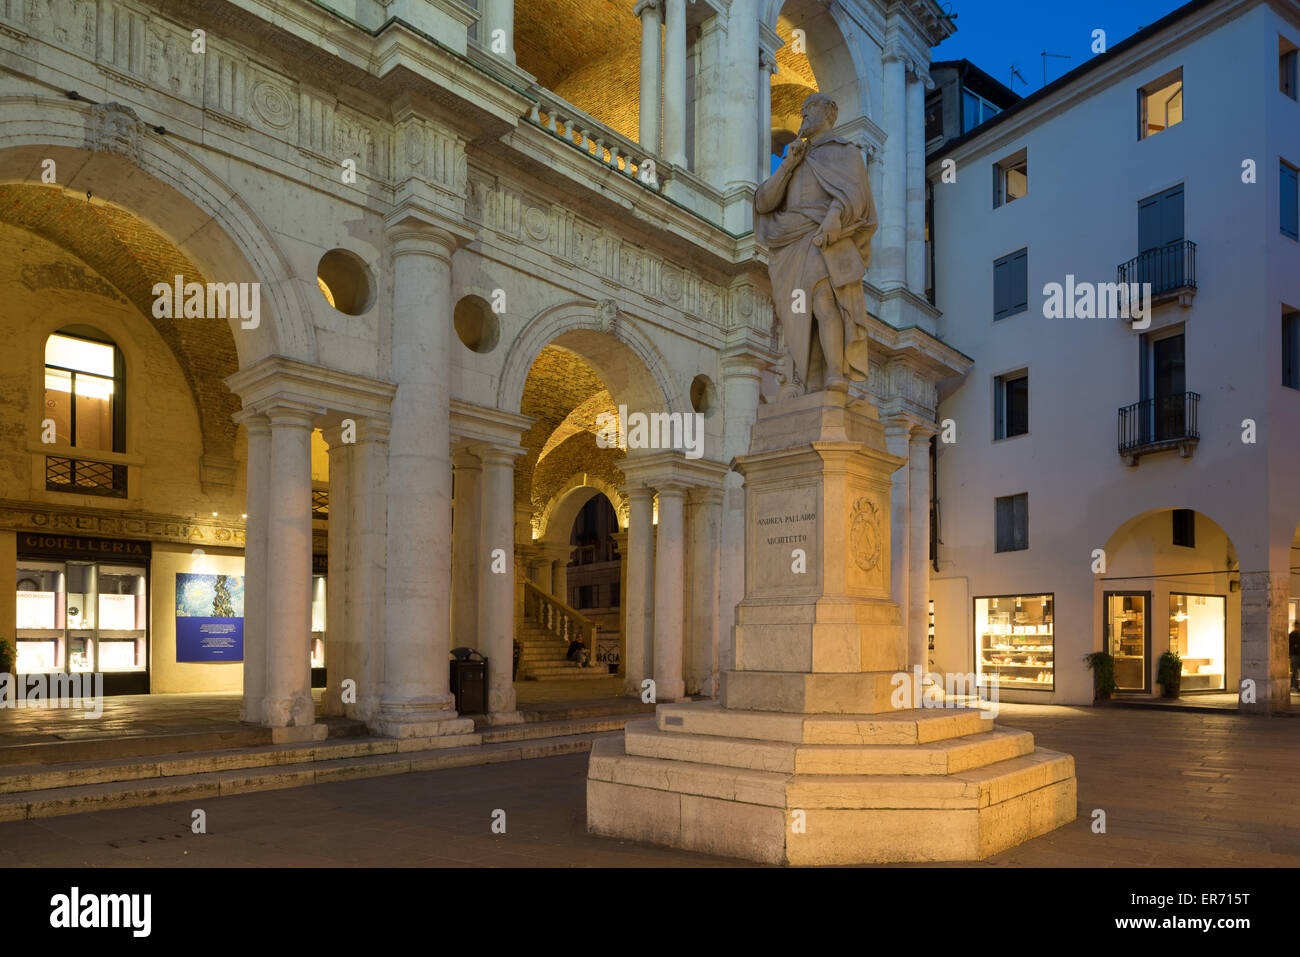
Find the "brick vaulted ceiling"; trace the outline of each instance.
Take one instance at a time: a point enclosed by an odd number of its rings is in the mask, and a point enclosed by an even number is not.
[[[0,185],[0,222],[26,230],[66,249],[111,283],[153,324],[174,354],[193,395],[202,428],[205,454],[232,459],[236,426],[231,417],[239,408],[238,399],[224,386],[223,379],[239,369],[234,340],[225,321],[202,322],[152,317],[153,285],[181,273],[187,281],[206,282],[198,267],[157,231],[127,211],[111,205],[70,195],[58,189],[21,184]]]
[[[537,420],[521,438],[521,443],[528,451],[516,469],[515,501],[532,506],[534,517],[539,516],[553,493],[575,473],[584,472],[599,476],[614,485],[621,485],[624,479],[615,464],[623,453],[615,449],[599,449],[595,443],[595,418],[601,411],[613,411],[613,401],[604,382],[578,354],[559,346],[547,345],[535,360],[525,384],[520,412]]]

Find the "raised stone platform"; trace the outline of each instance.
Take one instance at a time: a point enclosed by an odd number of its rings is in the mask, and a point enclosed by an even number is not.
[[[708,703],[660,705],[654,719],[628,723],[624,740],[606,739],[593,746],[588,778],[588,827],[591,833],[764,862],[800,865],[979,860],[1070,822],[1076,817],[1076,783],[1072,756],[1034,748],[1030,733],[999,728],[974,709],[912,710],[873,715],[777,714],[733,711]]]

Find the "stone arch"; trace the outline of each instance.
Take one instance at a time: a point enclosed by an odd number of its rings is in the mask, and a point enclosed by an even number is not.
[[[870,74],[867,64],[863,62],[860,49],[845,38],[859,33],[838,4],[827,5],[816,0],[768,0],[763,23],[777,31],[779,21],[784,17],[795,27],[805,30],[807,38],[807,58],[815,76],[818,90],[834,98],[839,108],[839,123],[870,114],[870,102],[867,78]]]
[[[618,310],[612,302],[598,303],[588,300],[575,300],[547,308],[534,317],[514,340],[505,360],[498,388],[497,408],[510,411],[520,411],[527,378],[533,363],[546,345],[560,346],[579,354],[597,373],[609,389],[616,402],[638,411],[690,412],[689,397],[676,380],[663,356],[635,320]]]
[[[621,491],[604,480],[587,474],[575,474],[565,485],[552,496],[543,510],[538,540],[566,544],[575,519],[582,508],[597,494],[603,494],[610,502],[619,518],[619,528],[626,528],[627,505]]]
[[[269,355],[283,355],[314,363],[317,349],[309,308],[289,265],[268,230],[244,199],[172,138],[148,128],[130,108],[117,104],[93,104],[61,98],[0,97],[0,182],[40,185],[43,159],[55,160],[58,185],[43,188],[103,201],[136,217],[173,245],[208,276],[226,282],[259,282],[262,292],[259,328],[243,330],[237,317],[228,322],[241,368]]]

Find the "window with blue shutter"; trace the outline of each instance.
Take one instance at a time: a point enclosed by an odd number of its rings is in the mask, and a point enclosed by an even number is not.
[[[1282,362],[1283,368],[1282,385],[1294,389],[1300,389],[1300,313],[1293,312],[1282,315]]]
[[[1023,249],[994,261],[994,320],[1025,311],[1028,307],[1027,260],[1027,249]]]
[[[1297,189],[1297,169],[1282,161],[1280,165],[1280,228],[1282,233],[1292,239],[1300,239],[1300,201]]]

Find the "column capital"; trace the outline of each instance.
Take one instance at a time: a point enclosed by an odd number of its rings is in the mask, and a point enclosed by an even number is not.
[[[777,358],[771,351],[759,348],[746,343],[741,343],[727,348],[721,353],[720,362],[724,379],[731,378],[761,378],[762,372],[770,366]]]
[[[654,487],[643,485],[634,485],[630,484],[624,486],[621,490],[631,504],[646,503],[652,502],[656,492]]]
[[[694,505],[721,505],[725,497],[725,489],[709,486],[697,486],[688,490],[688,501]]]
[[[678,499],[684,501],[688,492],[692,487],[681,481],[670,479],[659,484],[657,488],[658,497],[662,502],[665,498],[672,499]]]
[[[662,16],[663,10],[663,0],[637,0],[633,11],[634,17],[641,18],[647,11]]]
[[[511,447],[499,445],[481,445],[472,447],[471,452],[476,456],[483,467],[494,466],[513,466],[516,459],[525,454],[527,450],[517,447]]]
[[[779,71],[779,67],[775,53],[763,47],[759,47],[759,65],[760,71],[765,69],[769,74],[776,75]]]
[[[451,256],[460,248],[473,240],[473,234],[467,227],[453,222],[433,211],[408,203],[396,209],[385,218],[384,233],[394,257],[411,254],[428,255],[450,263]]]
[[[254,408],[245,407],[231,417],[238,425],[242,425],[249,435],[268,435],[270,431],[270,420],[264,412]]]
[[[463,446],[453,449],[452,462],[454,470],[481,470],[481,462],[474,450]]]

